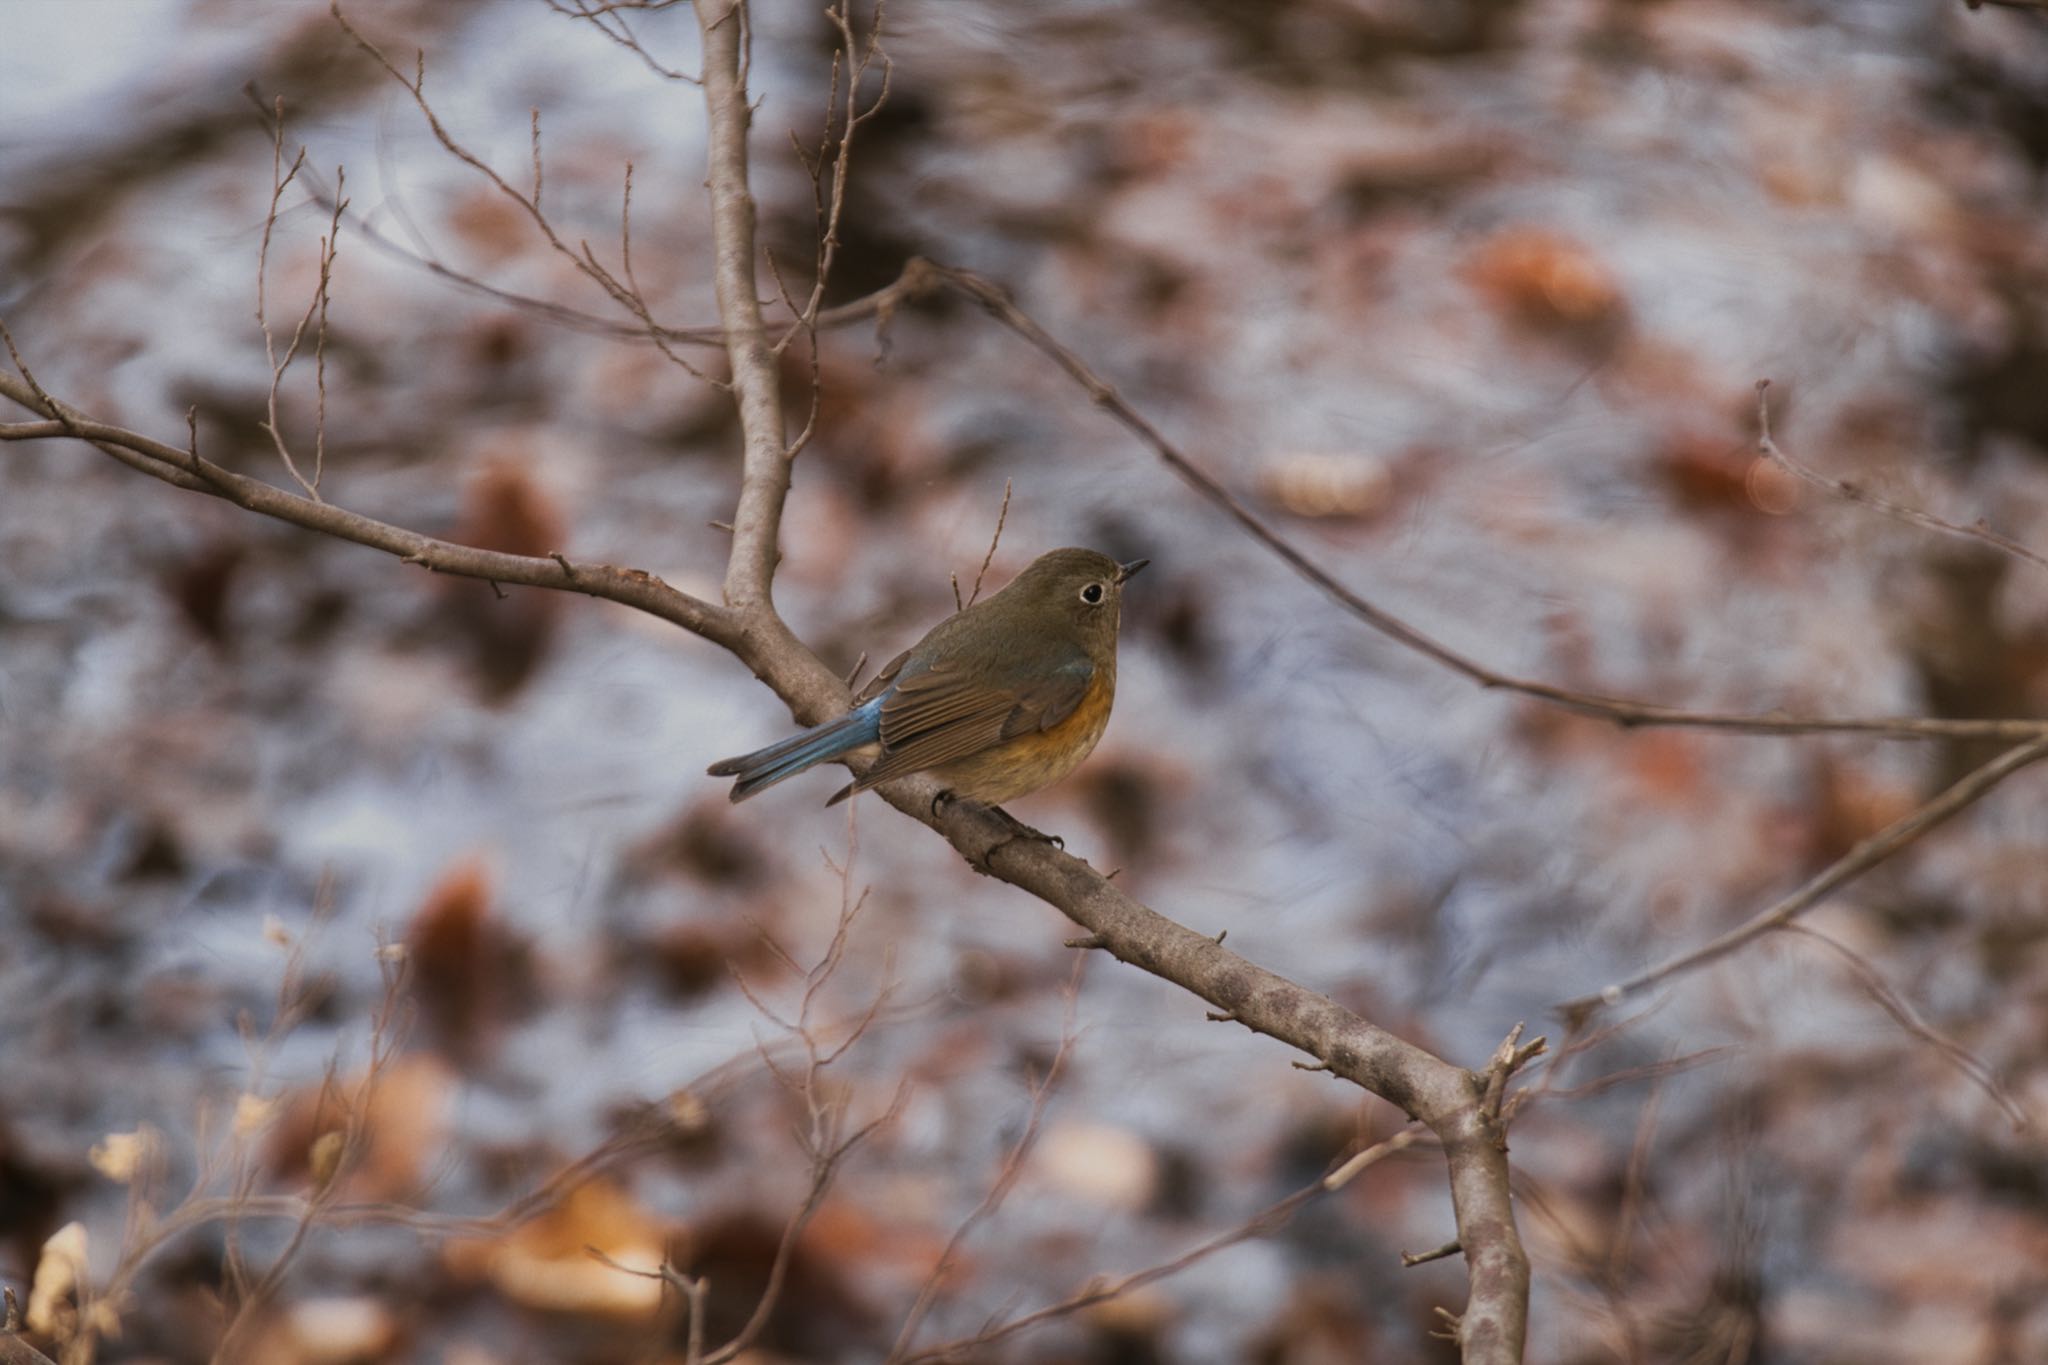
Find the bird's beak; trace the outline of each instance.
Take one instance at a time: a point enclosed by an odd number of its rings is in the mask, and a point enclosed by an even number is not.
[[[1140,558],[1119,565],[1116,581],[1120,584],[1135,575],[1151,562],[1146,558]]]

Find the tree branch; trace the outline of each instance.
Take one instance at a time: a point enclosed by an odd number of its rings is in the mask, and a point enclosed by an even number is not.
[[[733,545],[724,589],[727,605],[748,615],[752,624],[769,629],[780,625],[772,609],[772,580],[779,558],[779,526],[791,471],[774,358],[757,293],[754,202],[750,192],[747,138],[751,115],[742,78],[743,0],[723,5],[707,0],[695,6],[703,45],[703,81],[709,125],[708,172],[715,241],[715,284],[733,390],[743,433],[742,489],[733,522]]]
[[[421,534],[227,470],[201,457],[195,449],[181,449],[132,431],[98,422],[41,391],[31,380],[0,373],[0,394],[48,420],[0,425],[0,442],[71,437],[84,441],[132,468],[184,490],[210,495],[266,516],[383,551],[433,571],[494,582],[571,591],[637,608],[714,642],[730,646],[740,626],[730,612],[683,593],[643,570],[573,563],[561,555],[533,557],[480,549]]]
[[[939,831],[976,867],[1042,899],[1091,932],[1111,955],[1189,990],[1251,1028],[1306,1051],[1334,1072],[1400,1106],[1435,1132],[1445,1149],[1460,1241],[1465,1248],[1471,1288],[1460,1334],[1466,1362],[1504,1365],[1521,1360],[1529,1290],[1529,1264],[1514,1224],[1503,1133],[1485,1106],[1488,1080],[1402,1040],[1319,994],[1255,965],[1129,897],[1084,862],[1038,841],[1019,841],[996,815],[955,801],[933,814],[938,780],[918,774],[875,789],[890,805]],[[743,440],[742,483],[726,586],[726,602],[744,623],[731,649],[807,723],[841,712],[851,703],[847,687],[779,620],[771,596],[779,525],[790,477],[776,373],[757,294],[753,204],[747,185],[748,106],[743,76],[743,0],[721,8],[706,0],[697,6],[704,53],[703,79],[709,126],[708,178],[713,204],[718,299]]]
[[[977,274],[928,262],[912,262],[920,278],[928,275],[978,303],[998,321],[1051,360],[1088,392],[1093,402],[1146,444],[1178,477],[1301,576],[1366,625],[1399,644],[1486,688],[1514,692],[1563,709],[1622,725],[1700,728],[1757,734],[1864,733],[1902,739],[1994,738],[2017,742],[2048,737],[2048,721],[1893,717],[1800,717],[1776,713],[1729,713],[1705,712],[1570,689],[1505,673],[1457,650],[1362,597],[1266,523],[1216,477],[1179,448],[1076,355],[1015,304],[1005,290]]]
[[[1842,886],[1893,856],[1900,850],[1980,799],[2005,779],[2048,756],[2048,738],[2012,748],[1971,773],[1918,808],[1866,839],[1788,896],[1738,926],[1651,969],[1596,992],[1564,1002],[1557,1009],[1575,1028],[1599,1009],[1613,1005],[1646,988],[1710,963],[1793,921]]]
[[[1756,381],[1758,438],[1757,451],[1798,478],[1840,498],[1868,506],[1885,515],[1929,531],[1982,543],[2041,569],[2048,569],[2048,559],[2021,543],[1990,528],[1983,520],[1967,526],[1945,520],[1921,509],[1877,495],[1852,482],[1826,475],[1787,454],[1774,440],[1771,428],[1767,393],[1772,381],[1767,379]]]

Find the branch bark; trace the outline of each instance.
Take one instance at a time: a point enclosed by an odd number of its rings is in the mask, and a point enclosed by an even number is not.
[[[33,380],[0,373],[0,394],[43,417],[43,421],[0,424],[0,442],[71,438],[86,442],[133,469],[181,489],[220,498],[253,512],[383,551],[432,571],[500,583],[567,590],[635,607],[717,643],[730,645],[740,626],[730,611],[685,594],[645,571],[599,564],[574,564],[563,555],[533,557],[481,549],[431,537],[231,471],[200,456],[195,448],[179,448],[136,432],[94,420],[43,391]]]
[[[703,81],[709,125],[708,174],[715,243],[715,284],[734,396],[743,434],[742,490],[732,524],[734,542],[724,588],[727,605],[747,614],[767,630],[781,624],[772,608],[772,582],[779,555],[779,526],[790,480],[790,463],[776,370],[757,290],[754,201],[750,193],[747,136],[752,116],[743,82],[744,0],[733,0],[720,13],[715,2],[695,5],[703,46]]]
[[[1562,1002],[1557,1009],[1576,1029],[1601,1008],[1616,1005],[1629,996],[1717,960],[1778,929],[1784,928],[1831,894],[1979,800],[2007,778],[2048,757],[2048,738],[2015,747],[1974,771],[1894,823],[1860,841],[1851,850],[1787,896],[1736,927],[1699,946],[1596,993]]]

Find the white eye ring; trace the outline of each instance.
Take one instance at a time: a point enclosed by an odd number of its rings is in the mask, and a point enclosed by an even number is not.
[[[1080,590],[1080,599],[1085,603],[1091,605],[1099,605],[1104,599],[1104,589],[1101,583],[1090,583]]]

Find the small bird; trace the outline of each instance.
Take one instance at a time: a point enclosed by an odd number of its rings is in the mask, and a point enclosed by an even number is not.
[[[828,806],[889,779],[926,771],[942,779],[950,796],[993,806],[1045,787],[1068,774],[1088,756],[1104,732],[1113,702],[1122,584],[1150,562],[1144,558],[1125,563],[1086,548],[1063,548],[1041,555],[1000,591],[942,621],[865,685],[848,713],[771,746],[710,765],[710,775],[737,777],[730,797],[735,803],[819,763],[855,756],[874,758],[873,766],[829,799]]]

